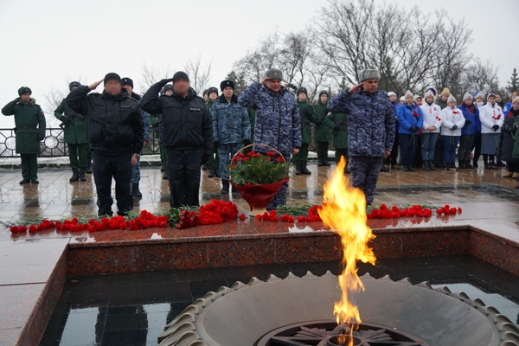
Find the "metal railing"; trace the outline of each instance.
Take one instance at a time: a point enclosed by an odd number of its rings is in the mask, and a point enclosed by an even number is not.
[[[68,156],[68,145],[63,141],[64,131],[62,128],[46,128],[46,135],[44,140],[40,142],[40,156],[47,157],[51,157]],[[20,156],[15,151],[16,148],[15,133],[14,129],[0,128],[0,157],[13,157]],[[143,148],[142,155],[148,155],[159,154],[158,132],[152,130],[150,131],[149,140],[147,146]]]

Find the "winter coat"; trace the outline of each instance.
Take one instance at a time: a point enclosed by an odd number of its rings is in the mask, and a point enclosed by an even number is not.
[[[402,105],[397,101],[391,103],[393,107],[395,120],[395,133],[398,133],[399,127],[398,118],[396,114],[397,109]]]
[[[221,144],[240,144],[245,140],[250,140],[251,135],[250,130],[250,120],[246,109],[238,103],[238,99],[236,95],[233,95],[230,102],[227,101],[223,94],[217,99],[215,100],[212,106],[211,111],[213,122],[213,130],[214,142],[218,141]]]
[[[441,107],[434,103],[430,105],[425,101],[420,108],[423,114],[423,122],[422,129],[423,133],[440,133],[441,126],[442,122],[441,113]],[[436,129],[432,131],[426,130],[433,125]]]
[[[55,117],[61,121],[62,121],[65,116],[72,121],[67,124],[63,123],[62,127],[64,128],[64,142],[70,144],[84,144],[88,143],[86,128],[86,120],[84,116],[73,111],[67,104],[65,99],[63,99],[59,106],[58,106],[54,112]]]
[[[313,112],[312,106],[305,101],[301,101],[297,100],[297,105],[301,119],[301,128],[302,144],[310,144],[312,140],[312,123],[315,123],[315,115]]]
[[[501,133],[501,128],[504,122],[504,116],[501,107],[496,104],[493,105],[488,103],[483,107],[481,108],[480,113],[480,118],[482,126],[481,134],[486,134]],[[492,128],[494,125],[498,125],[499,129],[496,131]]]
[[[440,94],[439,96],[437,96],[434,102],[437,105],[441,107],[441,111],[442,110],[448,106],[447,103],[447,101],[444,101],[441,96]]]
[[[254,141],[272,146],[278,150],[285,156],[290,156],[293,148],[301,148],[301,119],[296,101],[293,95],[283,87],[277,94],[268,88],[256,82],[251,85],[244,90],[239,97],[238,101],[243,107],[252,108],[255,112]]]
[[[461,136],[461,130],[465,123],[465,119],[463,113],[460,109],[456,107],[456,108],[447,107],[442,110],[442,126],[441,135],[444,136],[458,137]],[[451,130],[454,125],[458,126],[455,130]]]
[[[148,142],[149,140],[150,126],[150,114],[146,112],[141,109],[141,113],[143,124],[143,130],[144,128],[143,137],[144,141]],[[132,93],[131,97],[138,101],[140,104],[141,98],[141,96],[137,94],[132,92]]]
[[[484,103],[479,103],[474,102],[478,110],[478,113],[479,115],[476,121],[476,132],[481,132],[482,127],[481,122],[482,107],[486,106],[485,105]]]
[[[423,115],[422,111],[418,105],[414,103],[410,105],[406,103],[397,109],[397,115],[400,126],[399,127],[399,134],[417,134],[417,132],[411,132],[410,128],[414,126],[421,130],[423,123]]]
[[[332,113],[329,117],[332,123],[333,147],[336,149],[348,149],[348,126],[347,121],[348,123],[347,115],[344,113]],[[339,123],[339,131],[333,131],[333,128]],[[346,119],[343,122],[342,119]]]
[[[503,109],[503,113],[504,115],[508,115],[509,113],[512,109],[512,102],[508,102],[504,105]]]
[[[40,154],[40,142],[45,138],[46,124],[44,113],[39,105],[35,103],[35,101],[32,97],[26,105],[20,100],[15,100],[10,102],[2,108],[2,114],[9,116],[14,115],[16,139],[15,138],[16,153],[21,154]]]
[[[90,93],[89,86],[80,86],[70,92],[65,100],[72,110],[85,116],[87,120],[87,134],[92,151],[101,151],[109,153],[116,153],[130,150],[134,153],[140,153],[143,146],[143,125],[142,118],[138,101],[132,98],[128,97],[127,93],[122,92],[114,96],[103,91],[103,93]]]
[[[315,115],[315,120],[314,137],[315,141],[324,142],[329,142],[332,138],[332,129],[334,125],[331,120],[330,114],[327,108],[327,102],[323,103],[319,100],[313,107],[313,112]]]
[[[477,131],[477,127],[480,122],[479,117],[479,109],[474,105],[468,106],[464,103],[458,106],[458,107],[462,112],[465,119],[471,122],[469,125],[466,121],[462,129],[461,134],[464,135],[475,135]]]
[[[391,151],[395,137],[395,120],[393,107],[386,92],[378,89],[373,95],[368,93],[362,89],[356,93],[351,93],[346,89],[331,99],[328,105],[328,109],[333,113],[344,113],[348,114],[348,147],[350,156],[358,156],[381,157],[385,156],[385,151]]]
[[[515,142],[514,137],[517,131],[517,128],[519,124],[519,111],[515,115],[510,111],[507,116],[505,120],[502,128],[501,151],[501,158],[509,164],[512,160],[513,152]]]
[[[202,97],[197,96],[196,92],[191,87],[188,94],[185,98],[174,92],[171,96],[165,95],[158,96],[161,89],[165,84],[163,80],[152,86],[143,96],[141,102],[142,109],[151,114],[161,114],[160,129],[158,131],[162,133],[163,143],[167,148],[176,149],[187,149],[204,148],[204,156],[210,156],[214,152],[213,133],[213,127],[211,114]]]

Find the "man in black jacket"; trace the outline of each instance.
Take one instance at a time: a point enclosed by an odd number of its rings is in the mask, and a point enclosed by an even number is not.
[[[176,72],[172,79],[165,79],[153,85],[141,99],[141,106],[143,110],[151,114],[161,114],[162,121],[160,129],[167,151],[167,168],[171,197],[170,203],[172,208],[177,208],[181,206],[199,206],[199,191],[201,175],[200,166],[206,163],[213,152],[213,130],[211,114],[207,108],[203,99],[190,87],[188,75],[184,72]],[[160,89],[172,80],[174,90],[171,96],[165,94],[159,97]]]
[[[119,215],[124,215],[133,209],[133,201],[130,191],[130,187],[132,172],[132,166],[136,164],[143,145],[143,123],[138,101],[130,97],[122,89],[120,76],[115,73],[108,73],[105,78],[89,86],[82,86],[73,90],[66,98],[67,104],[75,111],[85,116],[87,121],[87,132],[93,155],[93,172],[98,198],[97,204],[99,208],[98,215],[113,215],[112,208],[113,200],[111,194],[112,177],[116,182],[116,196]],[[96,89],[103,80],[105,89],[101,94],[88,92]]]

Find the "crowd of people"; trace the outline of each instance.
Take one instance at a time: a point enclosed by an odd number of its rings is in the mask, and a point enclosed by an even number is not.
[[[112,215],[112,180],[115,180],[115,194],[119,214],[124,215],[133,209],[133,197],[142,197],[139,187],[140,177],[140,152],[148,143],[150,131],[154,131],[158,138],[164,179],[168,179],[171,197],[171,207],[198,206],[201,171],[208,170],[208,178],[221,178],[221,194],[230,194],[229,168],[232,157],[238,150],[253,143],[262,143],[274,147],[295,165],[295,175],[309,175],[308,162],[309,148],[314,142],[319,166],[330,166],[328,154],[332,143],[336,163],[344,156],[348,163],[344,173],[353,173],[352,185],[363,189],[368,204],[373,203],[379,172],[400,168],[406,173],[422,167],[424,171],[466,169],[476,168],[482,154],[485,170],[507,165],[506,177],[519,179],[519,91],[514,92],[511,101],[504,104],[500,95],[492,93],[466,93],[460,103],[445,87],[439,96],[435,88],[427,88],[423,97],[407,91],[400,99],[395,92],[387,92],[377,89],[381,73],[373,68],[359,72],[359,84],[341,92],[331,99],[328,90],[319,91],[317,101],[312,105],[306,88],[283,84],[283,72],[272,67],[261,81],[251,84],[238,97],[233,80],[222,80],[219,91],[215,86],[205,90],[201,98],[196,94],[186,73],[178,72],[170,79],[161,80],[152,86],[142,97],[134,92],[132,79],[110,72],[101,80],[88,86],[72,81],[69,86],[70,92],[53,113],[62,123],[72,171],[71,182],[86,181],[86,174],[93,173],[98,199],[99,215]],[[31,96],[31,89],[24,86],[18,90],[18,97],[2,108],[3,115],[15,115],[16,151],[22,159],[22,184],[37,184],[37,158],[46,128],[44,113]],[[284,185],[267,209],[273,209],[285,204],[288,185]],[[102,82],[105,89],[100,93],[93,92]]]

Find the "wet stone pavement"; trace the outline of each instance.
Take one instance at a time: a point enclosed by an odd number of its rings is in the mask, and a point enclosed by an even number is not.
[[[263,280],[271,273],[283,278],[290,271],[303,276],[308,270],[321,275],[327,270],[338,273],[340,265],[334,262],[261,265],[243,267],[208,269],[197,269],[69,277],[40,345],[157,345],[157,337],[167,323],[195,299],[223,285],[231,285],[237,280],[248,282],[253,275]],[[375,229],[471,225],[519,244],[519,191],[514,188],[519,182],[502,177],[504,170],[485,171],[481,168],[474,170],[424,172],[420,170],[412,173],[395,170],[380,175],[375,204],[402,205],[416,204],[440,206],[446,204],[463,207],[463,214],[446,218],[433,218],[416,223],[411,220],[370,220],[370,226]],[[70,244],[124,240],[151,240],[167,238],[300,232],[296,225],[292,231],[284,225],[264,224],[250,222],[222,227],[199,228],[181,231],[174,229],[131,232],[101,232],[97,234],[64,234],[53,231],[19,236],[12,236],[8,229],[0,226],[0,254],[7,254],[0,267],[0,305],[8,307],[9,318],[0,319],[11,323],[0,327],[0,338],[21,325],[22,317],[28,314],[65,248]],[[434,284],[449,284],[453,291],[465,291],[473,298],[480,297],[484,302],[495,306],[517,324],[519,309],[519,278],[475,257],[466,255],[392,259],[381,259],[375,267],[361,265],[361,273],[369,271],[375,277],[389,275],[394,279],[409,277],[413,283],[429,280]],[[6,223],[15,222],[19,219],[40,217],[56,219],[95,215],[97,210],[95,189],[91,174],[86,182],[69,183],[69,169],[40,169],[40,184],[19,186],[20,171],[2,170],[0,176],[0,220]],[[311,176],[296,176],[291,168],[288,205],[321,204],[324,183],[334,167],[327,168],[310,165]],[[142,168],[141,190],[144,198],[135,200],[135,211],[146,210],[153,212],[167,211],[169,207],[168,184],[157,167]],[[201,204],[215,198],[232,199],[243,213],[248,210],[247,204],[237,195],[221,196],[219,179],[210,179],[204,171],[200,195]],[[13,306],[9,299],[26,288],[34,294],[21,306]],[[11,255],[24,258],[15,261]]]

